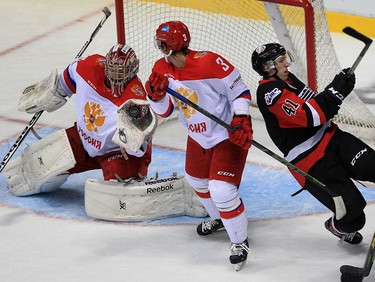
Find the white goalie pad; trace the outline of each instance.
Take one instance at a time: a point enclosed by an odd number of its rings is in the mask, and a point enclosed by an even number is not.
[[[115,221],[140,221],[157,219],[185,215],[195,217],[206,217],[208,214],[205,209],[201,204],[193,189],[187,183],[184,177],[171,176],[171,177],[154,180],[133,181],[127,184],[111,181],[105,181],[94,179],[87,179],[85,185],[85,209],[88,216],[100,219]]]
[[[152,140],[152,138],[157,126],[157,120],[149,105],[148,101],[136,99],[130,99],[123,104],[118,111],[117,120],[117,128],[112,140],[115,143],[129,151],[134,153],[138,152],[144,143],[149,144]]]
[[[63,106],[66,102],[66,95],[60,93],[57,88],[58,78],[58,74],[57,69],[54,69],[48,77],[37,83],[32,85],[25,88],[21,96],[18,106],[18,111],[25,111],[28,113],[35,113],[44,110],[48,112],[52,112],[58,109]]]
[[[26,196],[43,192],[50,192],[59,188],[66,180],[68,176],[67,170],[74,167],[76,162],[66,134],[65,130],[60,130],[39,140],[25,149],[22,153],[20,157],[10,161],[7,166],[5,173],[7,186],[11,193],[17,196]]]

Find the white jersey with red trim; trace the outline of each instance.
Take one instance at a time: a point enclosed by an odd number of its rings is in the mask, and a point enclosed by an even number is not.
[[[225,122],[230,123],[233,117],[234,111],[239,107],[248,112],[251,96],[248,88],[242,79],[239,70],[221,56],[215,53],[206,51],[202,52],[189,50],[183,69],[179,69],[169,63],[163,58],[157,61],[154,66],[152,71],[167,76],[169,81],[169,87]],[[161,100],[156,102],[149,100],[151,107],[159,116],[166,117],[170,115],[174,109],[176,102],[180,109],[179,120],[183,126],[187,128],[189,136],[199,143],[203,148],[207,149],[211,148],[222,141],[229,138],[227,129],[212,120],[206,116],[168,94],[168,95]],[[241,99],[243,103],[232,103],[237,99]]]
[[[120,150],[120,146],[111,141],[116,129],[117,115],[117,111],[122,104],[130,99],[138,99],[145,100],[146,96],[144,88],[140,80],[136,77],[129,82],[120,97],[114,97],[111,92],[110,88],[105,85],[105,76],[104,67],[105,57],[96,54],[85,58],[79,58],[70,64],[59,77],[59,88],[69,96],[75,95],[75,103],[77,119],[77,128],[84,148],[91,157],[100,156],[115,150]]]

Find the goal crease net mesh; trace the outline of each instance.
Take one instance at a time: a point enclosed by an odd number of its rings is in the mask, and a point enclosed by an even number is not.
[[[314,73],[315,85],[308,86],[320,92],[331,82],[333,78],[341,69],[327,25],[323,0],[268,0],[282,4],[269,3],[253,0],[183,0],[179,1],[163,0],[150,1],[146,0],[121,0],[124,10],[125,40],[135,51],[140,61],[139,77],[144,83],[150,74],[154,62],[162,56],[159,50],[155,49],[153,40],[156,29],[161,23],[172,20],[178,20],[184,22],[189,28],[191,35],[190,49],[201,51],[207,50],[219,53],[239,69],[253,96],[253,106],[251,112],[254,117],[262,117],[256,107],[255,94],[260,76],[252,69],[251,60],[251,54],[256,47],[262,44],[273,42],[278,42],[285,46],[297,60],[292,65],[290,70],[308,85],[308,74],[312,66],[308,64],[307,55],[314,51]],[[374,129],[375,123],[375,116],[358,97],[354,92],[346,98],[334,120],[342,129],[350,132],[374,147],[375,141]],[[307,42],[306,37],[306,25],[312,28],[314,42]],[[313,12],[307,11],[295,3],[306,2],[311,7]]]

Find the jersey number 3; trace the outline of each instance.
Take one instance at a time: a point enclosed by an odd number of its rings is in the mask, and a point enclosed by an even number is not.
[[[291,116],[296,114],[296,112],[300,105],[288,99],[287,98],[283,104],[282,103],[282,108],[287,115]]]
[[[216,63],[222,66],[222,69],[225,71],[227,71],[229,68],[228,64],[225,63],[221,57],[219,57],[216,59]]]

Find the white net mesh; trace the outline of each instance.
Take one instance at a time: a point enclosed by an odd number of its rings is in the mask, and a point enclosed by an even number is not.
[[[182,0],[178,1],[166,0],[147,1],[135,0],[123,0],[124,10],[126,43],[134,49],[140,61],[140,70],[139,75],[143,82],[147,80],[155,61],[161,57],[160,51],[154,48],[153,38],[157,27],[165,21],[176,20],[184,22],[189,28],[191,35],[191,41],[190,48],[194,50],[209,50],[219,53],[240,69],[243,78],[251,90],[254,99],[259,76],[251,67],[251,54],[256,47],[262,44],[272,42],[280,42],[299,60],[291,66],[291,71],[307,84],[306,50],[315,50],[317,89],[321,92],[325,87],[341,69],[327,26],[323,0],[304,0],[312,5],[315,17],[311,23],[306,23],[304,10],[299,7],[266,3],[267,11],[263,2],[254,0]],[[361,101],[356,94],[352,93],[344,102],[339,113],[334,119],[342,129],[347,130],[369,143],[375,144],[375,138],[372,130],[375,126],[375,117]],[[312,24],[314,28],[315,46],[310,44],[307,48],[305,29],[306,24]],[[252,110],[253,115],[256,115],[256,110]],[[272,18],[267,14],[271,12]],[[288,4],[288,0],[283,1]]]

